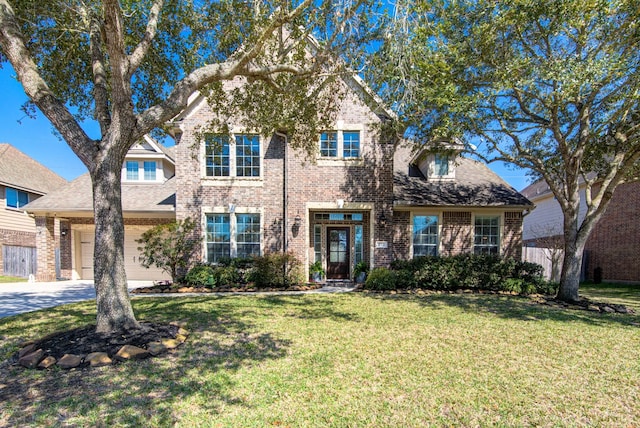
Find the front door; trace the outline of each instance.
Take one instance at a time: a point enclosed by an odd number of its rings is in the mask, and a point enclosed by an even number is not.
[[[350,273],[350,235],[350,228],[346,227],[329,227],[327,230],[328,239],[327,256],[327,279],[349,279]]]

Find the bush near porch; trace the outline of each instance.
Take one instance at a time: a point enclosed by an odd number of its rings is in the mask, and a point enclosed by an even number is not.
[[[522,294],[554,294],[556,285],[545,280],[542,275],[542,267],[537,264],[490,255],[463,254],[449,257],[420,257],[410,260],[397,260],[392,263],[390,269],[382,268],[376,268],[369,275],[364,285],[364,289],[379,290],[411,289],[416,288],[451,291],[461,289],[516,292]]]

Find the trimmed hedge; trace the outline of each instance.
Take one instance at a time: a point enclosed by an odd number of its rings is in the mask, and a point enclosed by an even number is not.
[[[519,261],[515,259],[488,255],[463,254],[449,257],[421,257],[410,260],[397,260],[391,263],[391,269],[378,268],[371,272],[365,283],[365,288],[375,290],[386,290],[420,288],[438,290],[477,289],[495,291],[508,291],[526,294],[538,293],[543,294],[554,294],[554,284],[549,283],[542,277],[543,271],[542,266],[532,263]]]

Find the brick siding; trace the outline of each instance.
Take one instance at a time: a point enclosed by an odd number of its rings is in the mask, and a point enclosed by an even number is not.
[[[463,253],[468,253],[473,251],[473,236],[472,213],[468,211],[443,211],[442,238],[442,255],[446,256],[450,256]]]
[[[617,188],[606,212],[595,227],[587,242],[585,250],[585,258],[587,278],[592,280],[594,269],[598,267],[602,269],[603,281],[619,281],[640,282],[640,224],[637,220],[640,209],[640,182],[636,182],[622,184]]]

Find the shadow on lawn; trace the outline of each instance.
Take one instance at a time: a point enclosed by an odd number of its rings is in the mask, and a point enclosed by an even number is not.
[[[592,325],[609,325],[613,323],[627,326],[640,323],[640,314],[603,314],[584,310],[553,307],[537,303],[530,298],[521,296],[466,294],[437,294],[420,296],[399,294],[395,295],[365,294],[367,296],[380,299],[389,299],[408,298],[425,307],[435,310],[444,307],[456,307],[465,311],[481,313],[489,313],[502,318],[520,320],[529,322],[547,320],[569,322],[581,322]]]
[[[0,366],[0,426],[51,425],[124,425],[128,426],[173,425],[187,414],[202,412],[214,418],[224,405],[243,405],[243,398],[234,394],[233,373],[240,369],[263,361],[281,358],[286,355],[290,342],[277,337],[272,333],[257,330],[247,313],[242,313],[232,299],[221,299],[213,305],[204,303],[205,299],[196,297],[172,299],[134,299],[134,306],[140,320],[162,322],[184,319],[191,334],[186,343],[176,351],[156,358],[97,369],[30,371],[14,366]],[[83,313],[76,318],[84,322],[86,317]]]

